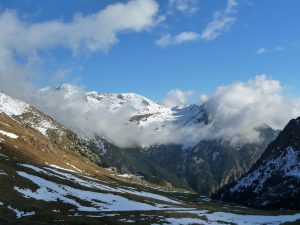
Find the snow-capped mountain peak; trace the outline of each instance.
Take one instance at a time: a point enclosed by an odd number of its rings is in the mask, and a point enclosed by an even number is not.
[[[112,111],[117,110],[124,107],[125,106],[131,106],[134,110],[136,114],[149,113],[165,112],[169,112],[172,111],[168,108],[160,105],[140,95],[134,93],[130,93],[116,94],[115,93],[109,94],[104,94],[96,92],[88,92],[87,94],[86,92],[87,100],[90,103],[92,107],[97,108],[105,108]]]
[[[48,97],[55,96],[57,97],[61,95],[61,99],[74,99],[74,101],[80,99],[84,100],[80,106],[78,106],[79,110],[83,112],[95,111],[99,111],[107,113],[113,113],[115,114],[122,113],[122,116],[127,115],[127,117],[123,122],[123,124],[130,122],[140,127],[144,127],[151,126],[154,131],[160,130],[167,125],[172,124],[178,126],[184,126],[195,123],[206,121],[206,117],[203,119],[206,114],[203,106],[192,105],[188,105],[184,107],[177,107],[171,108],[164,106],[136,93],[108,93],[106,94],[93,91],[91,92],[84,92],[80,89],[71,85],[64,84],[54,88],[44,88],[37,92],[37,96],[43,95]]]
[[[48,137],[47,133],[48,129],[54,130],[58,130],[63,128],[52,119],[46,115],[42,113],[30,105],[22,101],[16,99],[2,92],[0,92],[0,114],[3,113],[3,114],[15,119],[17,121],[21,124],[25,125],[40,132],[44,136]]]
[[[22,114],[26,112],[28,110],[29,106],[29,105],[25,103],[11,97],[7,95],[2,92],[0,92],[0,113],[4,113],[10,116],[15,115],[17,116]]]

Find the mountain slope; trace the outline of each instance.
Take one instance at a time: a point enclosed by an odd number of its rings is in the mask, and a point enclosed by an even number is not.
[[[183,188],[189,190],[191,189],[182,177],[178,177],[174,172],[170,171],[162,165],[155,161],[147,155],[145,149],[135,148],[120,148],[116,146],[109,143],[103,139],[99,140],[94,139],[94,140],[88,142],[89,148],[93,150],[93,152],[99,155],[101,159],[101,165],[104,167],[113,167],[118,173],[127,174],[129,173],[140,177],[144,180],[157,184],[162,185],[168,187],[173,186],[179,188]]]
[[[0,93],[0,118],[1,116],[0,130],[9,132],[12,131],[17,134],[18,138],[14,140],[15,143],[22,145],[30,144],[30,149],[28,146],[28,151],[32,151],[32,154],[38,154],[38,152],[34,152],[33,150],[39,147],[39,151],[52,153],[52,151],[68,149],[87,157],[92,161],[99,164],[100,160],[98,156],[88,149],[84,142],[78,138],[76,134],[61,125],[50,117],[39,111],[33,107],[9,96],[2,93]],[[3,140],[8,137],[2,133],[2,138],[4,146],[8,141]]]
[[[253,207],[268,208],[285,208],[300,209],[300,118],[290,120],[288,124],[275,140],[270,144],[257,162],[248,173],[235,183],[221,190],[216,196],[226,201],[240,202]]]

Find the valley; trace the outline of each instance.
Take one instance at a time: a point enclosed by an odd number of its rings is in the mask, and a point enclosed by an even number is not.
[[[269,225],[300,225],[300,56],[300,1],[209,0],[0,0],[0,225]]]
[[[261,224],[262,220],[266,224],[290,224],[300,219],[300,214],[295,211],[287,211],[283,214],[276,211],[266,211],[256,210],[236,205],[214,201],[207,197],[180,190],[165,190],[158,187],[136,184],[131,180],[120,180],[108,174],[104,179],[103,175],[92,176],[54,165],[41,165],[37,166],[24,161],[2,148],[0,158],[1,181],[0,198],[0,224],[142,224],[246,224]]]
[[[137,149],[121,149],[104,140],[100,140],[102,151],[97,152],[89,140],[83,139],[48,116],[29,105],[1,93],[0,140],[0,222],[6,224],[142,224],[262,224],[297,224],[300,219],[300,214],[296,211],[291,210],[279,211],[264,211],[212,199],[208,196],[195,192],[183,178],[170,172],[176,169],[176,165],[166,161],[173,154],[175,149],[180,163],[181,159],[179,154],[183,153],[181,146],[163,146],[141,150]],[[204,149],[209,143],[196,146],[197,151],[190,151],[191,158],[195,159],[197,152],[206,153]],[[203,177],[192,181],[203,182],[207,185],[208,180],[202,174],[208,171],[204,169],[196,172]],[[267,129],[265,134],[274,134],[273,130]],[[224,148],[225,153],[230,151]],[[115,164],[115,159],[120,164]],[[155,159],[158,155],[162,157]]]

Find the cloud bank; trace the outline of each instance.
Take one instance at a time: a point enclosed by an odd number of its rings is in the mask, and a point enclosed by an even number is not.
[[[50,94],[37,94],[31,102],[67,126],[84,135],[89,136],[94,135],[105,138],[120,147],[125,147],[142,146],[147,147],[159,144],[179,144],[188,145],[195,144],[202,140],[222,139],[230,141],[234,144],[243,142],[254,142],[259,140],[259,133],[256,128],[263,126],[268,125],[275,129],[282,129],[290,119],[300,116],[300,98],[288,98],[284,97],[281,83],[279,81],[270,79],[265,75],[260,75],[248,81],[235,83],[218,87],[211,96],[202,95],[200,98],[204,108],[209,116],[209,124],[197,123],[187,126],[179,126],[171,122],[164,124],[161,129],[156,130],[158,125],[153,123],[148,126],[141,127],[127,120],[134,114],[133,105],[126,104],[118,110],[112,113],[104,108],[94,108],[90,106],[86,100],[85,91],[81,88],[72,86],[72,91],[67,94],[60,92],[50,92]],[[179,104],[185,104],[188,97],[191,97],[192,92],[183,92],[179,90],[172,90],[167,95],[163,102],[165,106],[172,107]]]

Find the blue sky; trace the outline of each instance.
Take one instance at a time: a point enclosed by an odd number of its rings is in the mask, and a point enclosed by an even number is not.
[[[170,89],[192,90],[199,94],[204,93],[211,94],[217,86],[238,81],[245,81],[263,73],[267,74],[287,86],[287,95],[300,95],[300,81],[299,77],[300,65],[300,31],[299,26],[300,16],[299,12],[300,4],[299,0],[272,0],[180,0],[174,1],[132,0],[136,2],[142,1],[154,3],[160,8],[151,14],[152,21],[135,30],[137,25],[129,25],[128,29],[121,29],[115,32],[118,41],[111,44],[103,50],[101,46],[95,50],[85,50],[86,46],[82,45],[83,50],[76,51],[64,41],[57,41],[54,45],[39,46],[33,45],[33,50],[26,50],[26,57],[23,49],[13,49],[12,52],[20,52],[13,57],[24,59],[26,64],[32,61],[33,51],[38,55],[39,66],[39,72],[45,75],[37,79],[40,86],[53,85],[66,82],[83,85],[89,90],[95,90],[101,92],[135,92],[153,99],[159,102]],[[62,1],[52,0],[2,0],[0,4],[1,14],[12,12],[16,18],[24,23],[20,27],[24,27],[51,21],[57,21],[68,24],[74,22],[74,15],[81,13],[83,18],[100,12],[110,5],[127,4],[131,1],[85,0],[66,0]],[[220,14],[218,22],[222,23],[226,19],[233,20],[218,31],[217,37],[211,38],[205,38],[202,33],[214,19],[216,12]],[[189,40],[175,42],[175,37],[184,32],[196,34]],[[96,26],[89,30],[101,36],[103,27]],[[167,36],[167,44],[158,46],[158,40]],[[113,20],[103,25],[109,27]],[[230,3],[235,5],[228,10]],[[50,35],[49,39],[56,39]]]

